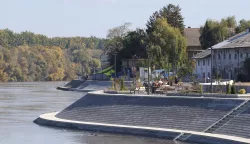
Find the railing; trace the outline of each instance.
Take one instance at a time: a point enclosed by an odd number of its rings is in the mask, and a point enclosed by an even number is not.
[[[228,116],[232,114],[233,112],[241,107],[246,104],[249,100],[247,100],[245,101],[238,106],[233,109],[225,115],[220,119],[214,123],[206,129],[203,131],[206,132],[213,127],[218,123],[224,119]]]

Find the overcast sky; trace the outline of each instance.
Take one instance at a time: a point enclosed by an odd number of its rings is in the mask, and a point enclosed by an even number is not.
[[[26,30],[41,34],[44,34],[50,37],[59,36],[65,37],[70,36],[89,36],[106,37],[107,30],[113,27],[118,26],[126,22],[132,22],[132,29],[139,28],[145,28],[145,25],[150,15],[155,11],[170,3],[175,4],[179,4],[182,9],[182,14],[185,19],[185,24],[187,28],[188,26],[195,27],[199,27],[204,24],[205,20],[209,18],[218,20],[226,16],[235,15],[238,20],[243,19],[250,19],[250,0],[0,0],[0,29],[8,28],[17,32],[26,31]]]

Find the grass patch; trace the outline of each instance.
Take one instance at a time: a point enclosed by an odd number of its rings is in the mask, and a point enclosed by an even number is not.
[[[104,74],[109,77],[111,77],[111,74],[115,72],[113,68],[113,66],[111,66],[97,73],[100,74]]]

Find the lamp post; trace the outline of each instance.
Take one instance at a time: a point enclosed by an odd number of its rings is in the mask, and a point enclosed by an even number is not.
[[[115,59],[115,80],[116,78],[116,71],[117,73],[116,66],[116,59],[117,53],[116,52],[114,53]]]
[[[147,92],[148,96],[149,94],[150,89],[149,91],[150,88],[150,76],[149,78],[150,74],[149,75],[150,67],[150,57],[148,55],[148,88]]]
[[[132,66],[133,70],[132,68],[133,74],[133,80],[135,83],[136,79],[135,81],[136,71],[135,64],[135,60],[137,57],[138,56],[134,55],[132,57],[133,61],[133,65]]]
[[[212,85],[213,79],[213,47],[211,47],[211,79],[210,77],[211,83],[211,93],[213,93],[213,83]]]
[[[100,56],[101,71],[102,79],[103,81],[103,75],[102,62],[102,58],[103,52]]]

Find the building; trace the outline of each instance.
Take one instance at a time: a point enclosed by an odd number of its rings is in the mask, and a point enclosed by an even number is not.
[[[230,79],[237,80],[239,74],[243,73],[242,70],[243,64],[246,59],[246,58],[250,58],[250,29],[247,29],[247,30],[232,37],[231,37],[224,41],[213,46],[212,45],[213,60],[212,58],[213,66],[213,76],[219,76],[223,79]],[[209,77],[210,79],[211,71],[211,49],[207,49],[198,54],[193,57],[196,61],[196,67],[194,73],[197,74],[198,78],[205,78]]]
[[[128,73],[132,76],[133,74],[132,69],[135,68],[142,67],[146,67],[148,66],[145,59],[122,59],[122,71],[126,73],[127,75]]]
[[[104,51],[100,56],[100,57],[102,68],[104,68],[108,66],[109,66],[108,55],[108,51]]]
[[[245,31],[234,36],[224,41],[213,46],[212,45],[213,65],[213,72],[216,72],[212,75],[218,74],[221,78],[226,79],[232,79],[237,80],[237,76],[241,73],[241,69],[246,58],[249,58],[250,54],[250,28]]]
[[[197,76],[197,78],[210,78],[211,76],[211,49],[206,49],[208,50],[204,50],[196,55],[192,58],[196,60],[196,67],[194,71],[194,72]]]
[[[189,60],[193,58],[191,57],[193,57],[198,53],[202,52],[202,47],[199,40],[200,34],[199,30],[201,29],[197,28],[192,28],[188,27],[190,28],[185,28],[184,30],[184,34],[187,40],[187,52]]]

